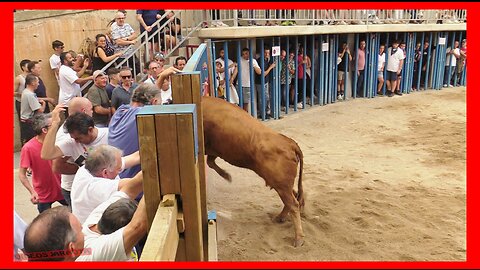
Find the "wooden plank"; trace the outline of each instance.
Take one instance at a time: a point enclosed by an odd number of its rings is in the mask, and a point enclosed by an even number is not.
[[[144,247],[140,261],[174,261],[176,256],[179,239],[179,235],[177,227],[177,214],[178,205],[174,194],[166,194],[163,198],[156,212],[155,218],[151,227],[151,229]]]
[[[214,220],[210,220],[208,223],[208,255],[209,253],[208,261],[218,261],[217,237],[217,224]]]
[[[161,195],[170,194],[181,194],[180,182],[179,161],[178,155],[176,119],[175,114],[156,114],[155,119],[157,143],[158,167],[159,168]]]
[[[185,102],[185,99],[184,94],[187,90],[184,90],[183,82],[183,78],[181,77],[186,76],[182,74],[179,74],[171,76],[172,83],[171,81],[173,103],[176,104],[183,104],[188,103],[190,102]]]
[[[182,162],[180,164],[180,171],[182,203],[182,207],[184,214],[185,228],[186,261],[203,261],[204,257],[200,202],[198,163],[194,154],[193,114],[177,114],[177,122],[179,158]]]
[[[178,232],[180,233],[184,233],[185,229],[185,224],[183,210],[181,209],[180,208],[177,217],[177,224]]]
[[[159,178],[158,171],[157,154],[156,149],[152,146],[156,144],[154,115],[139,115],[137,118],[137,125],[141,166],[143,174],[143,188],[145,199],[147,215],[149,227],[152,225],[161,197]]]
[[[198,155],[200,179],[200,201],[202,225],[202,231],[204,246],[205,248],[208,243],[207,211],[206,194],[206,163],[204,147],[203,120],[201,101],[201,89],[200,74],[178,74],[172,76],[172,89],[174,88],[178,90],[172,90],[173,100],[175,104],[187,104],[192,103],[196,105],[197,113],[198,144]],[[208,258],[208,249],[204,248],[204,258]]]
[[[186,247],[184,234],[180,234],[180,237],[178,243],[177,252],[175,260],[177,262],[183,262],[187,261],[186,259],[186,255],[185,251]]]
[[[206,163],[204,145],[203,118],[203,110],[201,104],[201,89],[200,74],[193,74],[191,77],[191,83],[192,103],[196,105],[197,113],[198,146],[199,179],[200,183],[200,202],[202,222],[202,230],[204,247],[208,246],[208,230],[207,226],[208,218],[207,210],[206,187]],[[204,257],[209,258],[208,250],[206,247],[204,250]]]

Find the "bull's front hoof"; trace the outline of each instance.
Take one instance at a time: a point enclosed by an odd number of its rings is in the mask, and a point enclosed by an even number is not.
[[[302,238],[298,239],[297,238],[294,242],[294,247],[298,247],[303,246],[304,242],[304,239]]]

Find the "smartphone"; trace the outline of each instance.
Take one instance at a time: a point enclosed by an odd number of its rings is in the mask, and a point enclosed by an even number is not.
[[[83,166],[84,162],[86,158],[82,155],[81,155],[73,162],[76,164],[80,167]]]

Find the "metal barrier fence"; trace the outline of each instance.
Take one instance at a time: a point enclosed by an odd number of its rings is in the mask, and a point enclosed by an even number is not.
[[[334,24],[338,25],[347,24],[373,24],[386,23],[399,24],[410,23],[414,24],[427,23],[461,23],[466,22],[466,10],[457,9],[453,10],[398,9],[396,10],[338,10],[334,9],[318,10],[295,10],[291,9],[261,10],[245,10],[208,10],[206,21],[208,26],[234,26],[257,25],[274,25],[278,24],[289,25],[295,24],[308,25],[323,25]]]
[[[225,83],[224,98],[250,112],[252,116],[265,120],[270,118],[279,119],[284,114],[316,105],[324,105],[336,102],[339,91],[338,87],[339,53],[343,43],[354,44],[351,54],[354,60],[342,63],[347,71],[345,75],[345,95],[341,99],[357,98],[361,97],[370,98],[377,97],[379,46],[386,45],[385,54],[388,54],[388,49],[396,39],[406,46],[403,50],[405,56],[398,91],[407,95],[413,90],[440,89],[445,86],[445,74],[454,74],[451,81],[453,85],[466,85],[466,68],[459,70],[452,66],[452,61],[447,62],[447,48],[452,48],[457,40],[460,44],[467,32],[406,32],[400,33],[326,34],[303,36],[275,37],[239,40],[215,40],[209,41],[210,46],[206,49],[210,54],[208,68],[210,75],[210,91],[214,96],[218,96],[218,78],[232,83]],[[365,68],[361,73],[358,69],[358,50],[361,39],[365,41]],[[228,63],[237,63],[236,71],[225,68]],[[388,61],[387,55],[382,77],[386,78]],[[217,61],[224,62],[222,68],[215,68]],[[231,98],[232,93],[238,95],[238,102]],[[386,82],[380,92],[386,94]],[[223,58],[218,56],[220,49],[224,51]],[[256,60],[260,71],[253,67]],[[275,62],[275,68],[269,68],[270,64]],[[292,73],[286,72],[288,66],[292,69]],[[284,49],[286,56],[280,56]],[[218,76],[212,74],[225,73]],[[244,86],[243,81],[249,84]],[[245,55],[241,50],[246,50]]]

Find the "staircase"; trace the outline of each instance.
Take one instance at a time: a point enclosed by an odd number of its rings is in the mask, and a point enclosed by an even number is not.
[[[168,65],[173,65],[176,57],[180,55],[187,56],[185,45],[188,45],[190,40],[197,41],[197,38],[194,37],[197,31],[202,27],[203,21],[202,10],[167,10],[164,15],[153,24],[152,27],[157,26],[157,30],[150,33],[146,31],[142,32],[137,38],[137,43],[127,48],[134,48],[133,53],[117,64],[117,57],[100,70],[105,72],[108,68],[113,67],[119,68],[123,66],[128,66],[132,69],[132,73],[135,81],[140,82],[144,80],[147,76],[143,68],[146,62],[153,59],[148,44],[152,43],[154,37],[158,35],[158,40],[163,40],[159,45]],[[177,17],[181,20],[181,31],[171,36],[168,43],[166,38],[160,39],[171,25],[176,26],[175,22]],[[135,66],[130,67],[129,62],[133,57],[133,62],[139,61],[140,70],[136,70]],[[89,81],[80,88],[83,93],[93,84],[93,81]],[[155,51],[160,51],[160,48],[154,48]],[[173,42],[173,37],[176,41],[176,43]],[[166,34],[164,36],[170,36]]]

